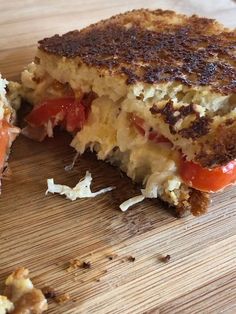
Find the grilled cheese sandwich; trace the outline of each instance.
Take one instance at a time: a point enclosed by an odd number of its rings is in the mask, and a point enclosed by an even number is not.
[[[236,157],[236,106],[235,31],[228,30],[214,20],[193,16],[189,17],[170,11],[135,10],[92,25],[80,31],[73,31],[61,36],[57,35],[40,41],[35,61],[22,74],[23,96],[36,107],[27,118],[29,126],[24,132],[30,135],[36,127],[45,135],[52,136],[52,128],[59,123],[75,135],[71,145],[81,154],[87,149],[95,151],[98,158],[119,166],[133,181],[144,183],[142,193],[144,197],[154,198],[159,197],[170,205],[175,207],[179,216],[189,210],[195,215],[205,212],[209,203],[209,192],[215,192],[236,181],[235,161]]]

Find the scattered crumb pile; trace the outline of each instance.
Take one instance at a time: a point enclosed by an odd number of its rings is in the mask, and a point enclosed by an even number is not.
[[[71,272],[80,268],[85,269],[91,269],[92,265],[93,264],[89,261],[85,261],[81,262],[81,261],[77,259],[73,259],[69,261],[69,266],[66,270],[67,272]]]

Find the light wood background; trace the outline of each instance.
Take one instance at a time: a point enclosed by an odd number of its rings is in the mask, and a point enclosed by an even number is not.
[[[117,209],[120,202],[138,192],[129,179],[120,176],[119,171],[104,163],[97,161],[91,153],[81,157],[76,166],[71,172],[64,172],[64,166],[70,163],[75,152],[69,147],[70,136],[58,133],[54,139],[38,144],[22,137],[15,142],[10,162],[13,174],[10,181],[3,181],[3,192],[0,198],[0,291],[3,287],[4,278],[19,265],[30,268],[34,283],[39,287],[49,285],[55,288],[58,293],[70,293],[71,300],[60,306],[50,300],[48,313],[66,314],[71,313],[184,313],[188,314],[199,313],[236,314],[236,189],[232,187],[214,197],[208,214],[199,218],[189,217],[182,219],[175,219],[160,202],[146,201],[124,214]],[[236,5],[234,1],[227,0],[189,1],[178,1],[122,0],[118,1],[90,0],[84,1],[44,0],[10,1],[0,0],[0,71],[9,79],[17,79],[21,70],[33,58],[37,40],[55,33],[61,33],[84,26],[117,13],[139,7],[174,9],[181,12],[192,13],[216,18],[228,26],[236,27]],[[117,190],[95,199],[71,202],[57,195],[44,196],[47,178],[54,177],[55,181],[73,186],[88,168],[94,176],[94,190],[105,186],[116,185]],[[82,261],[91,261],[92,267],[87,270],[79,269],[72,272],[66,272],[69,261],[76,258]],[[169,263],[162,263],[159,259],[162,254],[171,254]],[[129,256],[136,257],[134,262],[127,261]],[[113,261],[107,258],[113,254]]]

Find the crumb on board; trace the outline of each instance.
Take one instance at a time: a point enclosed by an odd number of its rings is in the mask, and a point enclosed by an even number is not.
[[[164,255],[159,258],[160,261],[164,263],[168,263],[170,261],[171,257],[168,253],[167,255],[164,256]]]
[[[71,272],[78,269],[78,268],[89,269],[90,269],[92,265],[90,261],[85,261],[81,262],[81,261],[77,259],[73,259],[69,261],[69,266],[66,270],[67,272]]]
[[[136,258],[132,256],[128,256],[127,259],[129,262],[134,262]]]
[[[117,254],[111,254],[106,257],[110,260],[112,260],[118,256]]]
[[[84,261],[81,266],[82,268],[87,269],[91,269],[92,265],[90,261]]]
[[[71,298],[69,294],[68,293],[64,293],[64,294],[59,295],[55,297],[55,301],[60,304],[62,304],[68,302]]]
[[[73,259],[69,261],[69,267],[65,270],[68,272],[72,272],[72,271],[77,269],[81,266],[81,262],[77,259]]]
[[[55,289],[49,286],[46,286],[41,289],[43,294],[44,294],[44,295],[46,299],[52,299],[56,297],[56,293]]]

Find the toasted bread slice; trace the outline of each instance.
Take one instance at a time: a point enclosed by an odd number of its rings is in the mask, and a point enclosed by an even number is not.
[[[97,94],[91,105],[91,111],[84,127],[74,138],[72,145],[81,153],[89,147],[97,152],[98,158],[107,159],[119,165],[133,180],[143,182],[146,187],[144,194],[148,197],[159,196],[170,204],[176,206],[179,212],[190,210],[197,215],[205,211],[209,198],[207,193],[197,191],[181,180],[179,173],[179,150],[189,160],[203,167],[212,168],[222,166],[236,158],[236,86],[235,49],[236,31],[228,30],[214,20],[193,16],[189,17],[170,11],[135,10],[92,25],[80,31],[73,31],[61,36],[57,35],[40,41],[35,63],[22,73],[23,91],[24,97],[34,104],[38,104],[42,99],[61,97],[72,90],[77,99],[81,99],[90,92]],[[156,140],[156,134],[165,139],[164,143]],[[153,141],[153,130],[155,134]]]

